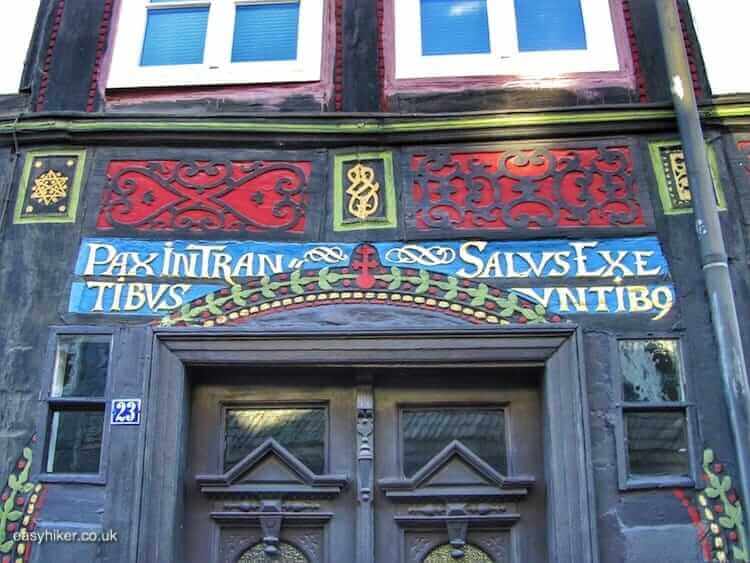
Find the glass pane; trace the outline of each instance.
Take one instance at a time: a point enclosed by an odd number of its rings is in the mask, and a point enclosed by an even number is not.
[[[405,476],[412,476],[432,458],[454,440],[458,440],[498,471],[503,474],[507,473],[504,412],[500,409],[450,408],[440,409],[411,409],[402,411],[403,453],[403,468]]]
[[[422,55],[437,55],[490,53],[489,27],[486,0],[421,0]]]
[[[308,558],[298,549],[289,543],[281,542],[278,547],[278,552],[271,554],[267,553],[267,548],[265,544],[257,544],[243,553],[237,563],[309,563]]]
[[[103,397],[105,392],[110,350],[110,336],[75,336],[73,337],[61,337],[58,341],[54,377],[50,396],[57,397]]]
[[[587,49],[587,44],[583,17],[580,0],[515,0],[516,17],[519,51],[532,51]]]
[[[620,364],[623,376],[623,390],[624,400],[630,402],[654,402],[677,401],[683,400],[680,369],[680,363],[678,355],[678,340],[625,340],[619,342]]]
[[[681,412],[625,412],[626,435],[628,454],[628,473],[632,476],[683,476],[689,473],[688,447],[685,414]]]
[[[232,62],[263,61],[293,60],[297,59],[297,46],[299,11],[299,2],[291,3],[265,4],[237,6],[236,13],[232,57]]]
[[[47,464],[47,473],[98,473],[99,468],[104,416],[104,411],[74,411],[58,411],[53,413],[49,438],[49,446]]]
[[[208,7],[191,7],[187,8],[161,8],[148,10],[148,16],[141,60],[141,66],[193,64],[199,64],[203,62],[203,56],[209,11]]]
[[[287,449],[315,473],[324,473],[325,457],[326,410],[322,408],[244,408],[227,410],[226,421],[224,465],[225,472],[269,438],[273,438]]]
[[[483,551],[471,545],[466,545],[460,549],[464,552],[463,556],[457,559],[452,556],[452,554],[456,548],[449,544],[445,544],[432,550],[423,561],[423,563],[454,563],[457,561],[464,563],[493,563],[491,558]]]

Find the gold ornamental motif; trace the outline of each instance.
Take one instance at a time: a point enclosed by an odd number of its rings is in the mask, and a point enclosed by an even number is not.
[[[266,552],[266,546],[263,544],[257,544],[243,553],[237,563],[309,563],[308,559],[300,550],[288,543],[282,542],[279,546],[277,552],[271,555]]]
[[[690,202],[692,198],[689,186],[688,174],[683,151],[679,150],[669,152],[669,163],[675,180],[676,194],[680,201],[681,202]]]
[[[483,551],[471,545],[466,545],[461,548],[464,555],[457,559],[453,557],[454,547],[449,544],[445,544],[432,550],[423,561],[423,563],[454,563],[457,561],[464,563],[493,563],[492,559]]]
[[[37,201],[46,206],[56,203],[67,196],[68,190],[68,178],[59,172],[50,169],[49,171],[39,176],[35,181],[30,198]]]
[[[347,176],[350,182],[350,185],[345,192],[349,195],[348,209],[350,214],[360,220],[365,220],[377,212],[379,204],[379,197],[380,187],[379,183],[374,181],[375,176],[375,172],[371,167],[358,163],[347,172]]]

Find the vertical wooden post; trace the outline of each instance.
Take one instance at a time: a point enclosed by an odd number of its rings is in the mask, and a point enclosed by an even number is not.
[[[373,388],[371,384],[364,384],[357,387],[356,405],[357,411],[357,502],[356,563],[374,563],[374,527],[373,494],[374,480],[373,476],[374,458],[373,430],[374,424],[374,399]]]

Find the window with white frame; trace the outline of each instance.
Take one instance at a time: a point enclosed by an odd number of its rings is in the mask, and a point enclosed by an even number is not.
[[[508,75],[537,78],[574,73],[616,71],[620,68],[609,0],[394,0],[395,14],[396,79]]]
[[[123,0],[118,25],[108,83],[108,88],[295,82],[316,81],[320,79],[322,54],[324,0]]]
[[[36,21],[40,0],[25,0],[21,2],[4,2],[0,11],[4,21],[3,31],[0,35],[0,51],[2,55],[0,59],[0,94],[14,94],[19,92],[26,58]]]

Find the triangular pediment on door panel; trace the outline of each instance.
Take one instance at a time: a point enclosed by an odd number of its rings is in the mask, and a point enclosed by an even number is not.
[[[493,498],[518,498],[526,496],[535,479],[528,476],[507,477],[502,475],[457,439],[449,444],[425,464],[422,468],[409,478],[399,479],[380,479],[379,485],[386,495],[394,500],[437,499],[463,499],[480,497]]]
[[[316,475],[302,462],[274,439],[269,438],[224,474],[212,475],[199,475],[195,478],[202,493],[209,495],[232,495],[273,494],[283,496],[290,494],[296,494],[308,496],[335,496],[341,492],[348,480],[345,475]]]

